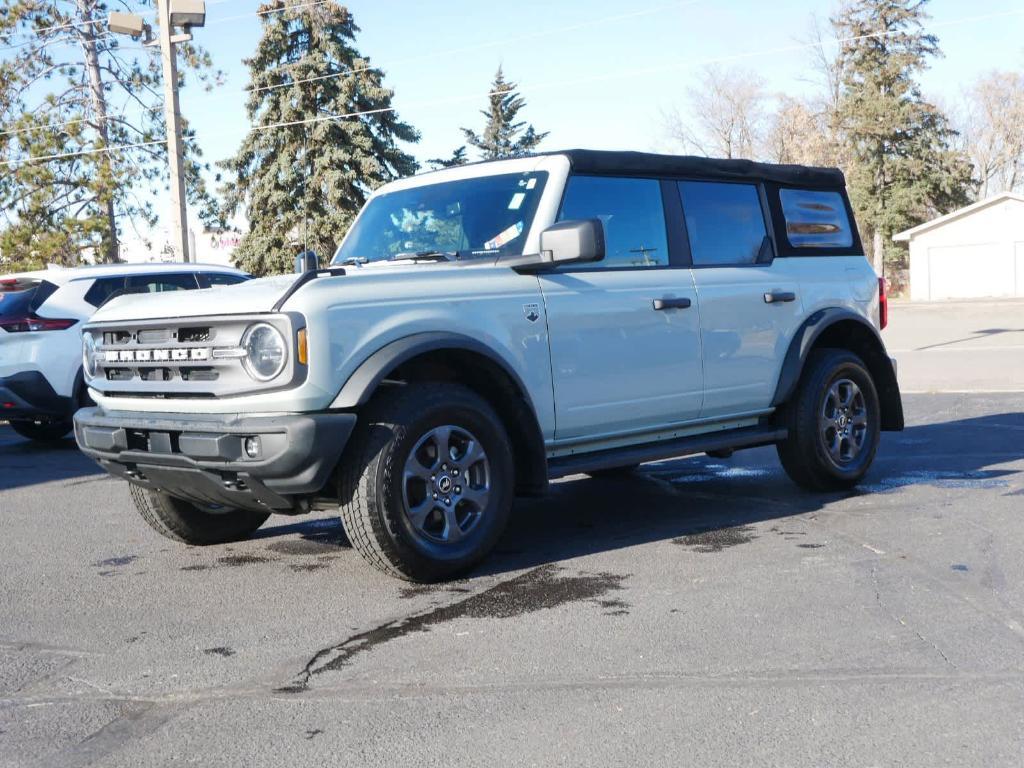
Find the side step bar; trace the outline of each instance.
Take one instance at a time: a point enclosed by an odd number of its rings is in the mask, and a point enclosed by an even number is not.
[[[677,439],[553,458],[548,460],[548,474],[551,479],[582,473],[602,470],[714,451],[757,447],[776,443],[786,438],[789,432],[785,429],[773,426],[754,426],[707,434],[689,436]]]

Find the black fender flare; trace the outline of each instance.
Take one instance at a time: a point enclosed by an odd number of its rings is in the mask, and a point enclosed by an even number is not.
[[[518,404],[493,403],[506,420],[514,442],[518,442],[525,454],[516,458],[525,465],[518,467],[518,491],[525,495],[535,495],[545,492],[547,485],[547,467],[545,445],[534,405],[528,389],[516,371],[492,348],[479,340],[466,335],[452,332],[423,332],[404,337],[387,344],[368,356],[349,377],[330,406],[331,409],[352,410],[366,404],[390,372],[403,363],[427,353],[445,351],[471,352],[484,357],[505,375],[518,392]]]
[[[895,369],[877,329],[862,316],[844,308],[832,307],[816,311],[807,318],[793,336],[784,359],[772,405],[779,408],[790,399],[800,380],[808,356],[824,333],[841,323],[855,323],[854,327],[846,324],[846,329],[853,330],[848,346],[864,360],[875,382],[880,401],[882,429],[888,431],[901,431],[904,426],[902,403]]]

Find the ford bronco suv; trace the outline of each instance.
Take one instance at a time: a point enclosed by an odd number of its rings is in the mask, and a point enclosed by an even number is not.
[[[839,170],[635,153],[574,150],[462,166],[395,181],[372,194],[327,268],[197,293],[122,298],[101,309],[84,329],[83,365],[95,407],[78,410],[74,432],[83,451],[129,483],[137,510],[158,533],[193,545],[246,538],[271,515],[338,509],[350,542],[371,564],[392,575],[425,582],[447,578],[479,562],[500,537],[516,496],[542,494],[553,477],[614,471],[665,458],[775,444],[785,471],[800,485],[820,492],[852,487],[864,476],[875,456],[881,431],[903,429],[903,413],[895,370],[878,333],[887,320],[884,289],[865,258]]]

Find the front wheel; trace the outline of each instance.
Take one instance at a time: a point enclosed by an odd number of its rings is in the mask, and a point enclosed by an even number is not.
[[[420,383],[382,392],[368,407],[344,457],[340,480],[341,518],[346,533],[354,548],[372,565],[390,575],[411,581],[432,582],[448,579],[473,567],[492,549],[505,527],[513,500],[514,476],[513,459],[506,430],[492,407],[472,390],[453,383]]]
[[[777,445],[777,450],[784,469],[793,481],[811,491],[848,490],[861,480],[872,464],[880,440],[880,404],[875,385],[862,360],[848,350],[822,349],[811,352],[798,388],[791,401],[782,409],[780,422],[789,430],[788,438]]]
[[[24,420],[12,420],[9,425],[16,433],[30,440],[41,442],[53,442],[63,439],[72,431],[73,424],[69,421],[48,422]]]
[[[219,544],[246,539],[266,521],[270,513],[219,507],[202,508],[194,504],[159,491],[150,490],[131,483],[130,493],[137,510],[148,525],[164,537],[180,542],[195,545]]]

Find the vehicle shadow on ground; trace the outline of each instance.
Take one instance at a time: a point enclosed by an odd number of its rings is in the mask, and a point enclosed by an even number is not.
[[[79,451],[73,436],[51,443],[37,443],[23,438],[15,433],[9,426],[3,425],[0,429],[0,491],[60,480],[103,474],[98,465]]]
[[[472,575],[497,574],[658,541],[669,541],[711,552],[747,540],[746,526],[818,511],[831,503],[851,496],[890,493],[911,485],[928,484],[953,488],[986,487],[1010,489],[1014,469],[989,467],[1024,459],[1024,413],[1013,412],[911,427],[902,433],[885,434],[877,462],[863,484],[848,493],[807,493],[790,482],[779,465],[772,447],[740,453],[731,461],[702,456],[651,464],[630,475],[611,479],[582,477],[553,484],[547,497],[517,501],[507,530],[492,555]],[[297,534],[304,539],[346,543],[337,517],[266,527],[256,534],[261,539]]]

